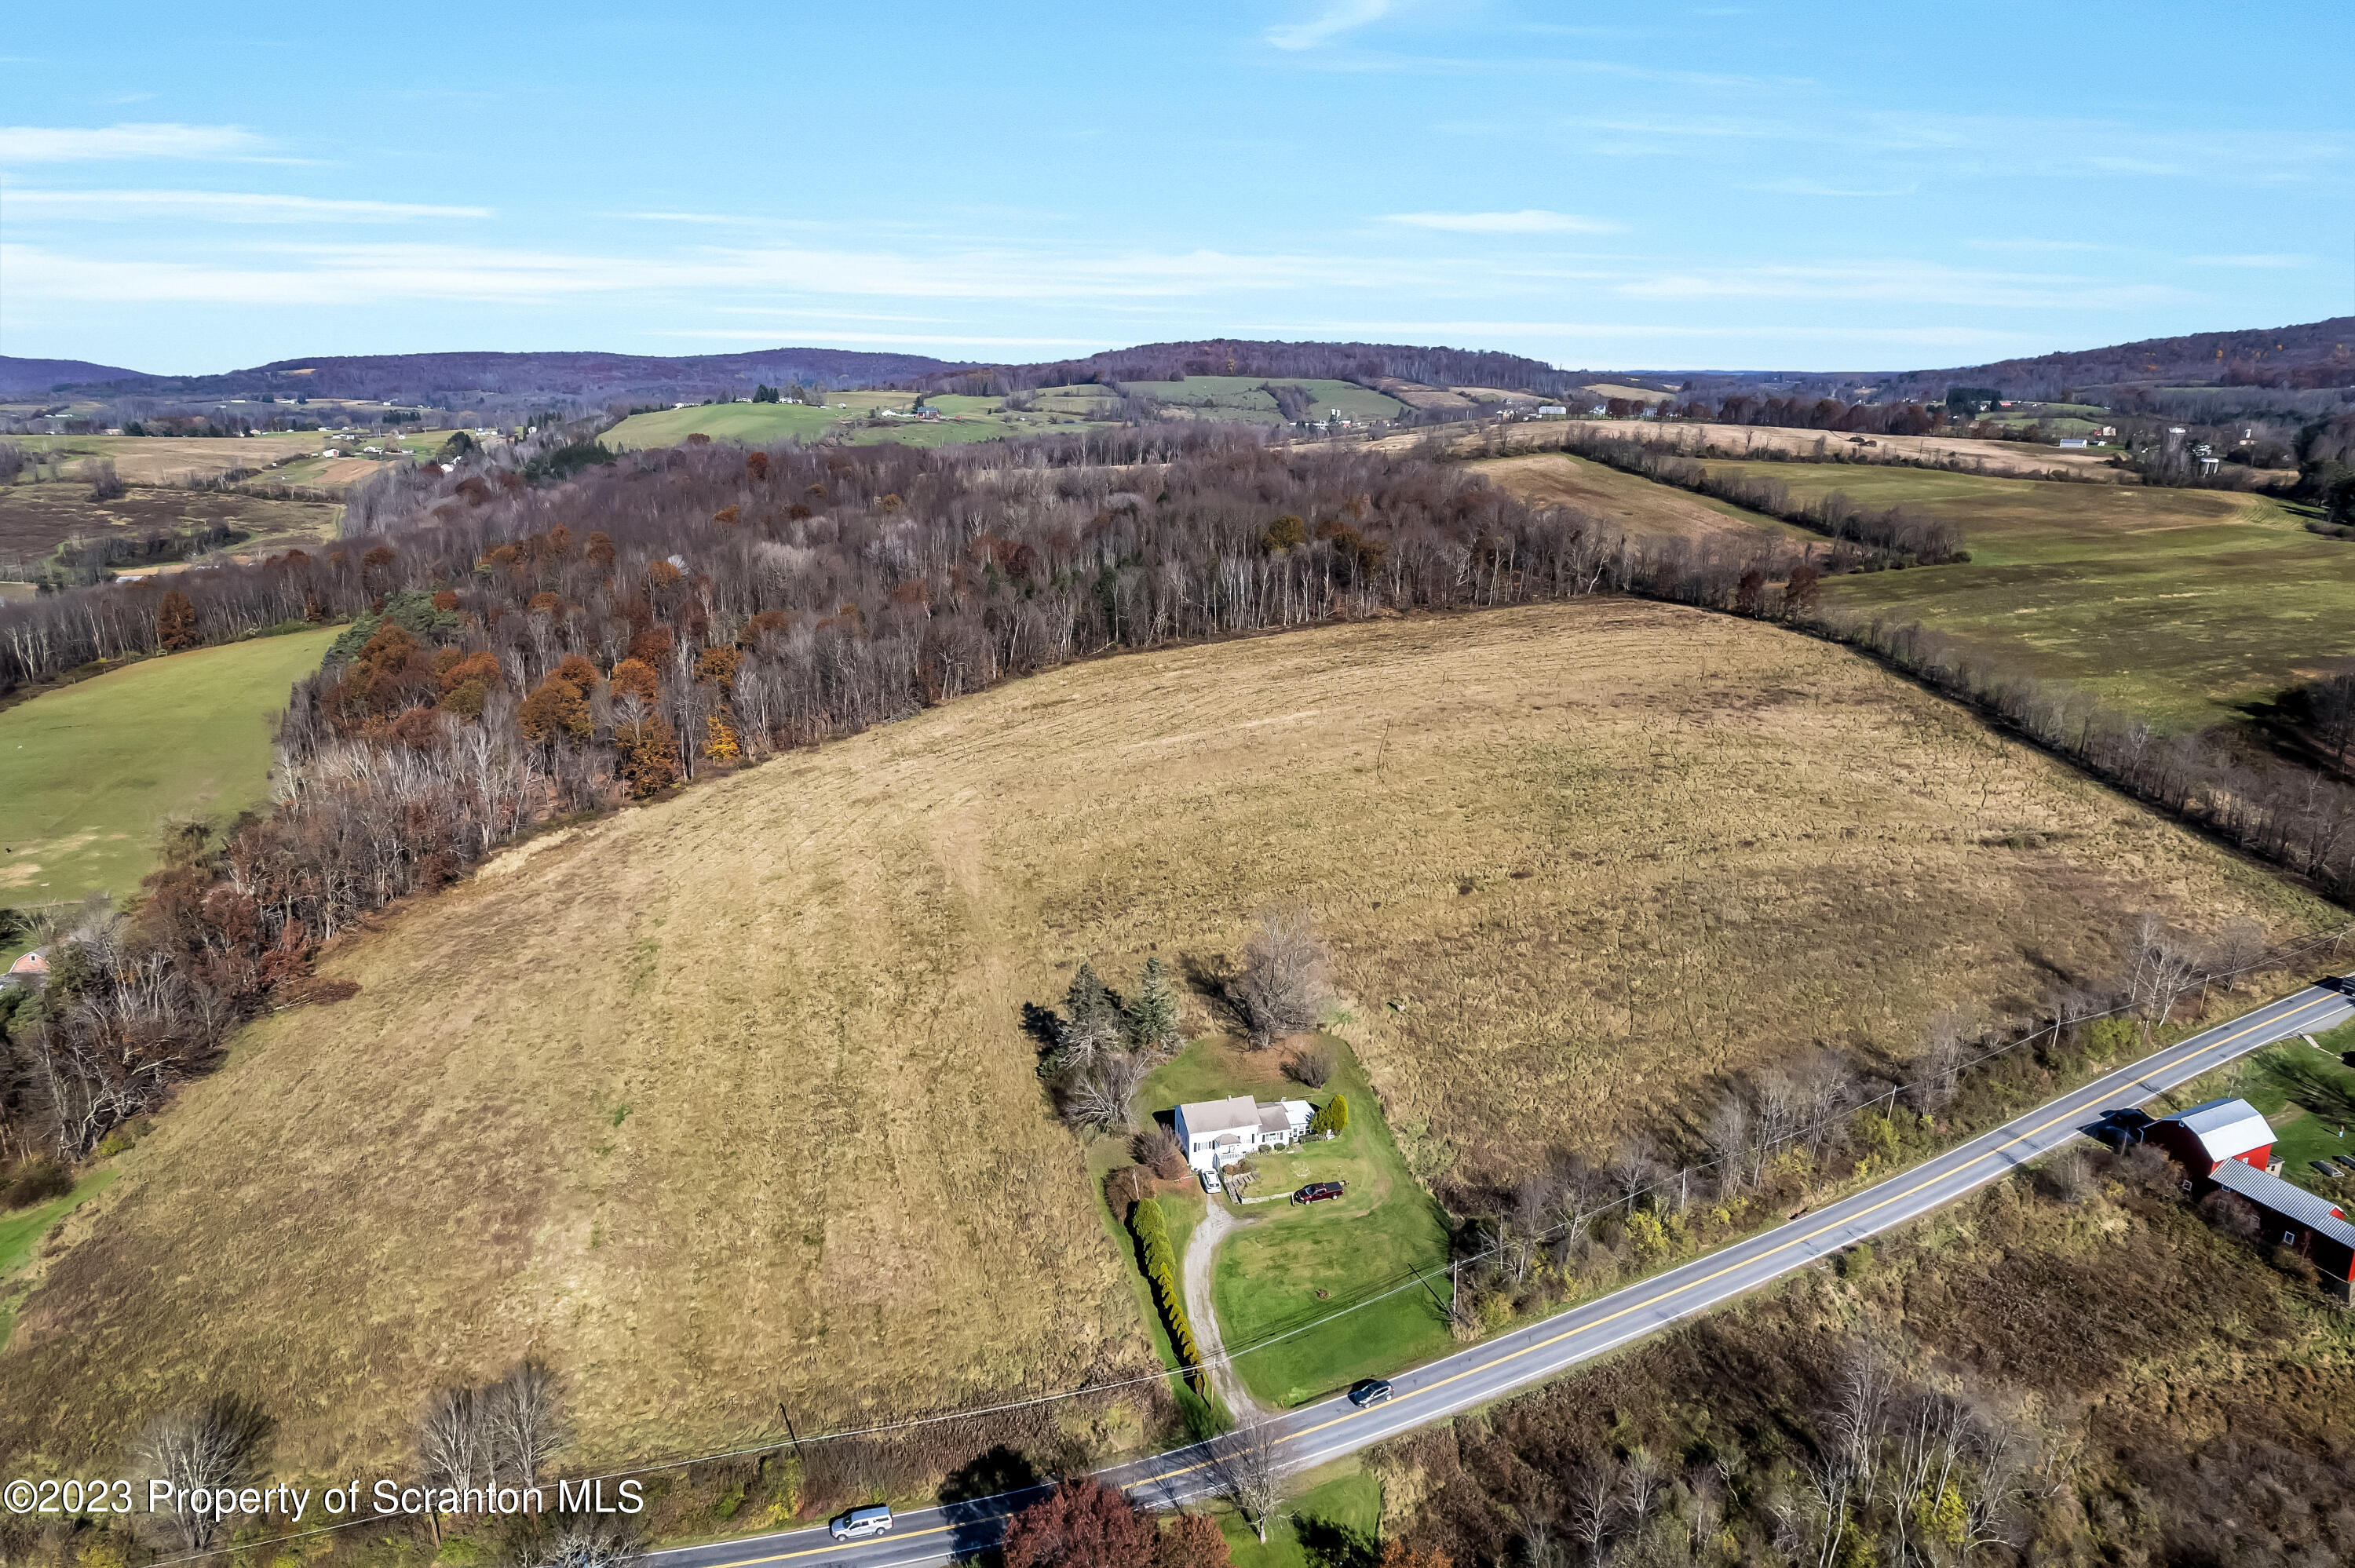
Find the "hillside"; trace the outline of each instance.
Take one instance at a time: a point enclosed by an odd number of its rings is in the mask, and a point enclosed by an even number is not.
[[[1755,623],[1627,600],[1394,620],[1069,665],[540,841],[328,953],[322,971],[359,984],[352,1000],[262,1019],[123,1161],[122,1179],[72,1226],[0,1351],[0,1455],[112,1455],[148,1409],[201,1388],[250,1391],[279,1417],[277,1467],[321,1473],[399,1460],[428,1390],[539,1351],[570,1380],[581,1460],[643,1455],[768,1430],[782,1401],[805,1430],[1136,1370],[1150,1354],[1074,1141],[1050,1119],[1021,1010],[1055,1001],[1083,956],[1124,986],[1153,950],[1201,976],[1230,964],[1257,909],[1303,895],[1336,941],[1358,1048],[1413,1168],[1438,1181],[1490,1180],[1678,1116],[1727,1073],[1832,1042],[1862,1054],[1909,1052],[1940,1006],[2030,1012],[2058,974],[2105,972],[2125,913],[2157,906],[2200,932],[2245,911],[2285,938],[2326,916],[2318,906],[1839,650]]]
[[[2290,325],[2194,334],[1949,368],[1903,372],[1881,381],[1882,399],[1909,397],[1935,402],[1956,385],[1998,387],[2006,397],[2051,397],[2070,390],[2099,387],[2249,386],[2295,389],[2355,386],[2355,315]]]
[[[73,359],[26,358],[0,355],[0,397],[45,394],[57,387],[99,382],[155,380],[146,373]]]

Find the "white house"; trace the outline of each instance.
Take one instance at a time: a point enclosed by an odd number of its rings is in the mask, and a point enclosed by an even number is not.
[[[1246,1095],[1225,1099],[1180,1105],[1175,1111],[1175,1131],[1191,1168],[1207,1173],[1235,1163],[1258,1150],[1291,1146],[1304,1137],[1316,1110],[1307,1101],[1293,1100],[1261,1105]]]
[[[1546,403],[1538,405],[1534,414],[1539,418],[1560,418],[1566,417],[1568,411],[1566,406],[1559,404]]]

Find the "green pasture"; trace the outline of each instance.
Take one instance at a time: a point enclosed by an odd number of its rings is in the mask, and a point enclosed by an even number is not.
[[[291,683],[315,669],[336,631],[330,629],[250,640],[137,662],[0,710],[0,903],[21,906],[74,901],[99,890],[122,899],[154,866],[161,831],[169,818],[201,815],[221,823],[268,800],[272,715],[285,706]]]
[[[2041,676],[2069,680],[2169,731],[2206,727],[2307,677],[2330,660],[2355,654],[2355,549],[2305,531],[2288,512],[2264,497],[2224,492],[1997,478],[1927,469],[1788,463],[1711,463],[1709,470],[1784,481],[1796,501],[1843,490],[1862,506],[1904,504],[1958,524],[1972,559],[1965,564],[1841,577],[1824,585],[1827,604],[1861,610],[1884,610],[1981,645]]]
[[[105,1190],[121,1172],[111,1167],[83,1174],[68,1194],[39,1204],[0,1215],[0,1348],[5,1348],[12,1331],[15,1311],[25,1291],[10,1291],[7,1279],[28,1260],[37,1241],[83,1202]]]
[[[1322,1106],[1337,1092],[1348,1097],[1350,1125],[1338,1138],[1252,1159],[1262,1178],[1249,1194],[1270,1198],[1317,1179],[1347,1181],[1346,1198],[1305,1208],[1282,1201],[1230,1204],[1242,1226],[1222,1245],[1214,1270],[1213,1295],[1221,1336],[1246,1388],[1271,1405],[1289,1406],[1443,1351],[1451,1342],[1444,1315],[1449,1232],[1445,1214],[1407,1171],[1371,1092],[1344,1041],[1324,1035],[1318,1042],[1334,1056],[1335,1071],[1327,1087],[1310,1092],[1273,1077],[1272,1056],[1238,1054],[1216,1040],[1191,1045],[1148,1078],[1138,1102],[1158,1114],[1179,1103],[1249,1093],[1261,1101],[1302,1097]],[[1283,1340],[1273,1338],[1362,1302],[1344,1318]],[[1431,1287],[1394,1290],[1419,1272],[1433,1277]]]
[[[859,444],[889,443],[929,447],[996,440],[1046,429],[1058,421],[1049,412],[1016,413],[1005,410],[1002,398],[950,395],[931,397],[926,405],[945,416],[940,421],[885,418],[883,409],[904,413],[914,406],[916,394],[901,391],[855,391],[829,393],[828,406],[738,403],[698,406],[633,415],[599,438],[612,450],[619,450],[675,446],[696,433],[751,447],[830,438]]]
[[[2335,1155],[2355,1155],[2355,1071],[2343,1065],[2341,1054],[2355,1050],[2355,1024],[2349,1024],[2318,1038],[2321,1052],[2296,1038],[2272,1048],[2253,1060],[2238,1080],[2241,1095],[2267,1118],[2275,1133],[2275,1155],[2283,1160],[2283,1178],[2355,1210],[2355,1175],[2339,1167],[2338,1175],[2325,1178],[2309,1161],[2334,1163]]]

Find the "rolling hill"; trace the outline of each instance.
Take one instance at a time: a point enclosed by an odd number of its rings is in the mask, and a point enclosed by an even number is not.
[[[1503,1183],[1568,1148],[1606,1157],[1621,1133],[1673,1122],[1729,1074],[1831,1044],[1902,1055],[1941,1006],[2032,1012],[2055,976],[2105,969],[2124,915],[2154,906],[2200,931],[2249,912],[2284,938],[2327,919],[2326,907],[1842,651],[1758,623],[1625,600],[1389,620],[1068,665],[526,845],[329,953],[321,971],[360,987],[350,1000],[261,1019],[133,1150],[48,1256],[0,1356],[0,1458],[111,1457],[152,1410],[202,1392],[243,1391],[271,1407],[282,1474],[401,1464],[427,1393],[539,1352],[567,1378],[581,1463],[769,1433],[782,1403],[805,1431],[1068,1386],[1149,1367],[1151,1353],[1076,1142],[1050,1118],[1023,1008],[1057,1001],[1082,957],[1125,987],[1149,952],[1200,976],[1231,964],[1258,909],[1305,896],[1335,942],[1352,1040],[1415,1172],[1433,1183]],[[1198,996],[1188,1032],[1217,1027]]]

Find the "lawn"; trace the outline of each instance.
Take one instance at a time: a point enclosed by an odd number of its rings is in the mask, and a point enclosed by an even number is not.
[[[337,631],[328,629],[252,640],[138,662],[0,710],[0,903],[26,906],[70,902],[98,890],[126,897],[154,865],[160,831],[169,818],[199,814],[221,822],[268,800],[272,715],[285,706],[291,683],[314,670]]]
[[[2333,1163],[2335,1155],[2355,1155],[2355,1071],[2343,1065],[2342,1054],[2355,1050],[2355,1022],[2317,1038],[2325,1050],[2319,1053],[2300,1039],[2284,1043],[2256,1056],[2240,1080],[2242,1094],[2265,1116],[2276,1133],[2274,1153],[2284,1161],[2283,1178],[2355,1209],[2355,1176],[2344,1171],[2326,1179],[2308,1161]]]
[[[1439,1274],[1443,1299],[1449,1231],[1444,1213],[1406,1169],[1373,1096],[1345,1042],[1328,1035],[1321,1042],[1336,1060],[1332,1081],[1317,1091],[1268,1083],[1273,1051],[1243,1054],[1221,1040],[1199,1041],[1148,1080],[1144,1103],[1158,1113],[1178,1103],[1247,1093],[1262,1098],[1295,1097],[1324,1105],[1337,1092],[1349,1098],[1350,1126],[1334,1140],[1314,1140],[1295,1150],[1255,1155],[1250,1163],[1263,1179],[1249,1191],[1255,1199],[1290,1192],[1309,1181],[1340,1180],[1348,1186],[1345,1199],[1300,1208],[1281,1201],[1230,1204],[1242,1225],[1220,1250],[1212,1287],[1221,1332],[1243,1383],[1262,1401],[1289,1406],[1364,1376],[1395,1370],[1446,1348],[1449,1331],[1433,1293],[1421,1289],[1390,1292],[1420,1271]],[[1371,1302],[1334,1323],[1295,1333],[1305,1325],[1360,1302]]]
[[[1231,1506],[1219,1505],[1213,1514],[1226,1540],[1235,1568],[1370,1568],[1378,1553],[1382,1511],[1382,1483],[1353,1456],[1290,1478],[1296,1489],[1270,1524],[1268,1542],[1263,1546],[1248,1521]]]
[[[1827,605],[1894,613],[1980,644],[2040,675],[2078,683],[2169,731],[2198,728],[2233,717],[2240,705],[2264,700],[2355,651],[2355,548],[2307,533],[2288,514],[2265,498],[2232,493],[2005,479],[1932,470],[1783,463],[1710,463],[1710,470],[1783,481],[1796,500],[1842,490],[1865,506],[1907,505],[1958,524],[1972,558],[1967,564],[1845,577],[1826,584]]]

